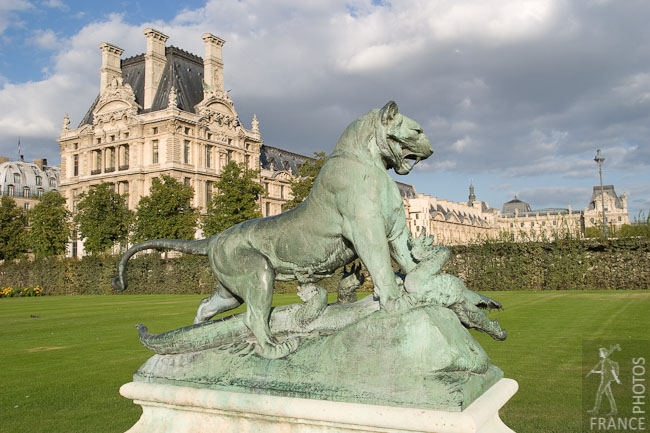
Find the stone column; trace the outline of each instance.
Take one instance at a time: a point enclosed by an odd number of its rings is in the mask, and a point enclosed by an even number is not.
[[[102,52],[102,63],[100,71],[100,94],[104,92],[111,83],[113,79],[121,80],[122,76],[121,65],[121,61],[120,57],[124,50],[114,45],[104,42],[98,45]]]
[[[142,108],[147,109],[151,108],[161,77],[164,68],[166,63],[165,44],[168,37],[162,33],[152,28],[146,28],[144,32],[146,39],[145,68],[144,100]]]
[[[204,70],[204,80],[211,90],[224,91],[223,74],[222,48],[225,43],[225,41],[209,33],[203,33],[202,38],[205,43]]]

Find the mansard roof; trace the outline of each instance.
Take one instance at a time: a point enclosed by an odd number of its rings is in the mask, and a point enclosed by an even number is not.
[[[34,190],[38,187],[46,191],[54,190],[58,189],[60,173],[59,167],[45,165],[41,168],[37,164],[21,161],[9,161],[0,164],[0,189],[5,190],[9,185],[13,185],[16,189],[27,187]],[[37,177],[41,178],[40,186],[37,182]]]
[[[594,211],[595,207],[595,202],[601,195],[603,193],[612,197],[615,201],[615,207],[621,209],[623,208],[623,204],[622,200],[616,193],[613,185],[603,185],[603,192],[600,186],[593,186],[592,196],[591,200],[589,204],[589,209]]]
[[[297,175],[298,169],[307,161],[308,157],[281,149],[265,145],[262,145],[260,149],[260,163],[263,169],[276,171],[281,170],[289,171],[293,176]]]
[[[195,107],[203,98],[203,58],[176,47],[170,46],[165,48],[166,61],[156,93],[151,108],[146,110],[141,109],[138,113],[157,111],[167,109],[170,91],[173,86],[177,92],[178,108],[184,111],[195,113]],[[136,102],[141,108],[144,104],[145,66],[145,58],[143,53],[121,61],[123,83],[130,85],[135,95]],[[98,95],[79,125],[93,124],[93,112],[101,96]]]
[[[396,182],[399,191],[402,198],[416,198],[416,191],[413,185],[407,184],[400,182]]]
[[[531,212],[531,207],[526,201],[519,200],[516,195],[513,200],[504,203],[502,210],[502,214],[514,214],[516,209],[520,213]]]

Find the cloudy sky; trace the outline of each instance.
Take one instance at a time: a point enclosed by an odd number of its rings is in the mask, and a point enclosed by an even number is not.
[[[57,139],[65,112],[76,126],[99,91],[100,42],[107,41],[125,49],[123,59],[145,51],[144,29],[151,26],[171,36],[167,43],[203,56],[202,32],[210,32],[228,41],[224,47],[225,81],[242,120],[248,128],[253,114],[257,114],[264,143],[309,155],[316,151],[330,151],[347,124],[370,109],[395,99],[401,111],[421,123],[433,145],[434,155],[401,180],[415,185],[417,191],[455,201],[467,200],[469,181],[473,180],[478,198],[497,208],[516,194],[535,208],[572,206],[579,210],[588,204],[593,186],[599,183],[594,156],[599,147],[605,156],[604,183],[614,184],[618,193],[628,192],[631,217],[650,208],[650,7],[647,1],[476,0],[294,1],[245,0],[96,2],[60,0],[0,0],[0,155],[17,158],[18,136],[26,159],[43,158],[59,163]]]

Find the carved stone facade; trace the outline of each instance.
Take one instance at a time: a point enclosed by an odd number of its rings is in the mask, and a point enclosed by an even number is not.
[[[535,240],[552,239],[569,234],[574,237],[583,237],[585,227],[602,226],[602,196],[600,187],[594,187],[591,202],[583,211],[574,211],[570,205],[566,208],[552,208],[533,210],[528,203],[515,198],[504,204],[501,210],[490,208],[487,202],[477,201],[471,184],[468,202],[453,202],[422,194],[416,193],[412,186],[401,184],[400,188],[404,201],[408,224],[413,235],[418,235],[425,227],[428,234],[433,234],[438,244],[465,244],[488,238],[495,238],[507,233],[515,240]],[[604,186],[605,206],[607,221],[610,228],[616,228],[629,223],[626,193],[618,197],[612,185]]]
[[[107,43],[100,44],[102,59],[99,94],[77,128],[71,130],[69,118],[66,114],[59,140],[61,159],[61,193],[66,197],[69,209],[74,212],[79,195],[100,182],[110,182],[119,193],[129,194],[129,208],[135,209],[141,197],[148,194],[153,178],[166,173],[192,186],[195,192],[193,204],[203,213],[215,190],[214,186],[224,166],[231,161],[243,163],[249,168],[262,171],[259,180],[270,194],[259,203],[264,216],[280,213],[282,203],[291,197],[289,181],[305,158],[296,154],[288,170],[280,163],[277,167],[272,164],[275,155],[291,153],[263,146],[257,118],[253,117],[251,130],[243,126],[232,100],[223,87],[222,39],[208,33],[202,36],[205,43],[204,59],[176,47],[166,46],[167,36],[153,29],[145,29],[147,53],[121,60],[122,49]]]

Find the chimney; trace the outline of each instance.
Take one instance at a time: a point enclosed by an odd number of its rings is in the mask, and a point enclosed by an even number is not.
[[[204,82],[213,90],[224,91],[223,74],[222,48],[226,41],[209,33],[203,33],[202,38],[205,43],[204,72]]]
[[[121,61],[120,57],[124,50],[109,43],[104,42],[99,45],[99,47],[102,51],[102,63],[100,75],[100,94],[104,92],[111,83],[113,79],[121,79],[122,75],[121,66]]]
[[[20,162],[24,162],[24,155],[20,155]]]
[[[144,100],[143,109],[150,109],[153,103],[154,98],[166,63],[165,46],[168,36],[152,28],[148,28],[143,31],[146,38],[145,69]]]
[[[43,158],[42,159],[38,159],[34,160],[34,164],[39,167],[39,169],[43,170],[44,166],[47,166],[47,159]]]
[[[9,160],[9,158],[7,157],[0,157],[0,164],[6,162],[10,161]]]

